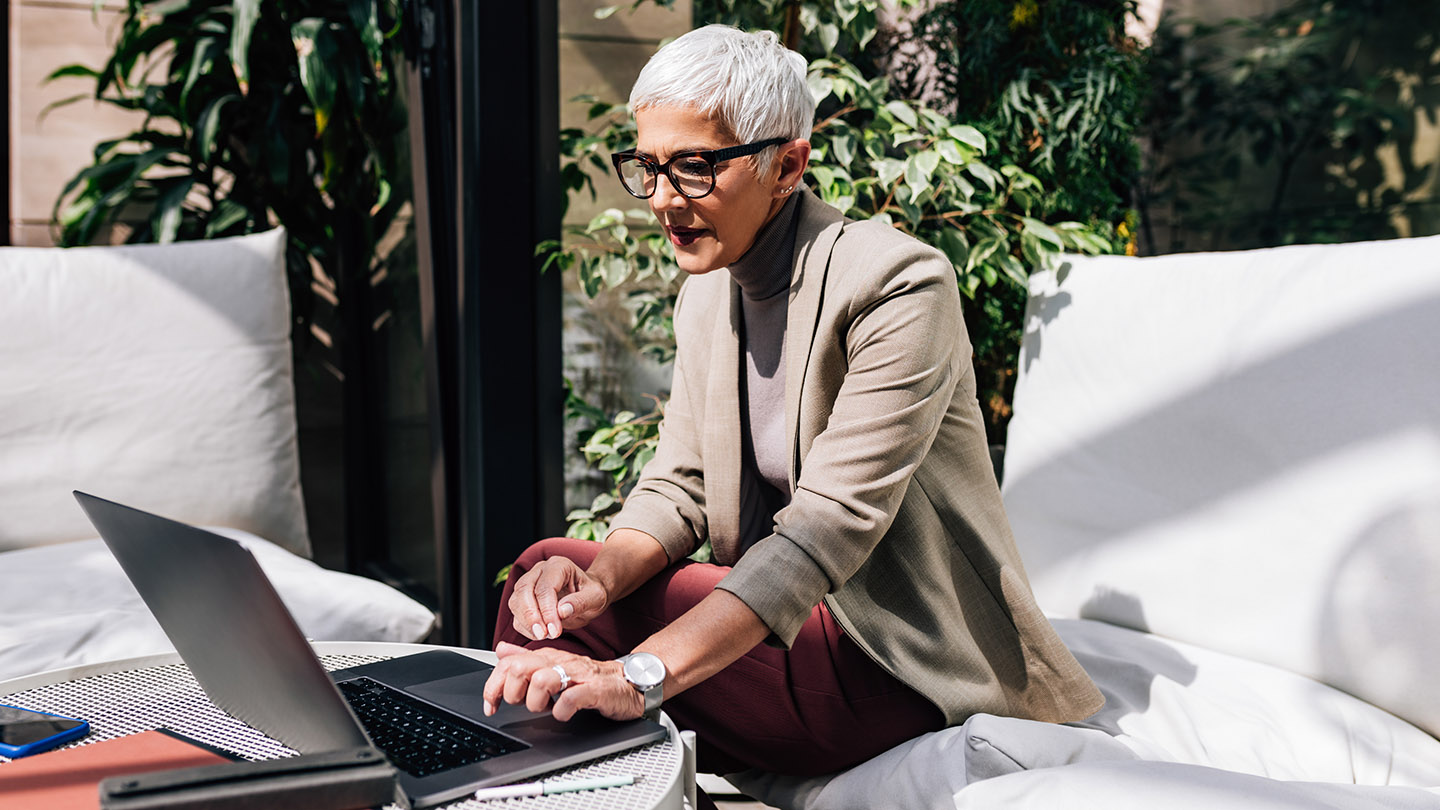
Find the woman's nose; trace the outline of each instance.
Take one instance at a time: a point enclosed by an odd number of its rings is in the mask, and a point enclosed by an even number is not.
[[[650,199],[650,203],[653,210],[658,211],[682,208],[689,203],[689,199],[680,193],[666,173],[660,172],[656,175],[654,192]]]

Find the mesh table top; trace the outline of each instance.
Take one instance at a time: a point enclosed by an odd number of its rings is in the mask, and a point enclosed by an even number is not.
[[[85,745],[160,727],[168,728],[246,759],[256,760],[290,756],[296,752],[227,715],[210,702],[182,662],[117,670],[31,688],[0,696],[0,702],[89,720],[93,731],[76,745]],[[664,719],[672,734],[665,740],[565,769],[565,779],[634,774],[644,779],[628,787],[499,801],[460,800],[443,806],[457,810],[478,810],[503,807],[522,807],[532,810],[616,810],[647,809],[675,803],[677,779],[682,767],[683,750],[671,723]],[[391,656],[381,655],[321,654],[322,664],[330,671],[371,663]],[[547,779],[557,774],[546,774],[532,779]],[[0,756],[0,768],[8,760]]]

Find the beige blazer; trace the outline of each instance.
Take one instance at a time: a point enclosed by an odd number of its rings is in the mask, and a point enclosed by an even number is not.
[[[988,453],[954,271],[944,255],[880,222],[852,222],[808,192],[802,192],[787,320],[785,408],[793,501],[775,516],[775,532],[739,556],[741,461],[739,384],[741,303],[739,288],[724,270],[689,278],[674,311],[677,348],[673,383],[656,453],[612,525],[643,530],[658,539],[675,562],[709,539],[717,562],[735,566],[719,585],[744,600],[772,630],[771,643],[789,647],[813,607],[823,599],[844,630],[879,664],[937,705],[953,725],[978,712],[1062,722],[1083,719],[1103,706],[1103,697],[1037,609],[1005,516]]]

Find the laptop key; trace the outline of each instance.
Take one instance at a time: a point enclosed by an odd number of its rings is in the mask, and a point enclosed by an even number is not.
[[[376,746],[385,753],[397,767],[413,776],[420,777],[466,765],[527,748],[524,744],[432,707],[403,693],[367,678],[359,678],[337,684]]]

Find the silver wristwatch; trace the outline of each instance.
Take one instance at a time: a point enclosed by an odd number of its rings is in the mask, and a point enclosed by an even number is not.
[[[663,700],[663,684],[667,674],[664,664],[658,656],[647,652],[635,652],[616,659],[622,665],[624,677],[644,697],[644,715],[646,719],[658,720],[660,707]]]

